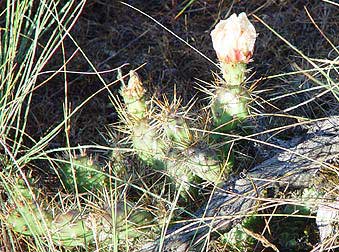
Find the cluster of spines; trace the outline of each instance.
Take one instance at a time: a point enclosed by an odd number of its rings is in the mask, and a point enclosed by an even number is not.
[[[225,174],[222,174],[222,161],[218,157],[217,152],[213,150],[207,142],[197,132],[193,132],[190,128],[190,120],[187,120],[188,111],[181,107],[180,101],[175,99],[171,104],[164,95],[164,103],[154,98],[148,102],[145,97],[145,92],[141,81],[135,72],[131,70],[128,85],[123,84],[121,91],[125,104],[125,110],[122,114],[129,119],[124,118],[127,127],[131,133],[131,138],[134,148],[140,159],[157,169],[165,169],[166,173],[179,185],[183,183],[185,190],[189,190],[190,184],[195,182],[197,178],[216,184],[222,181]],[[131,94],[133,90],[136,90],[136,94]],[[153,104],[151,109],[149,104]]]

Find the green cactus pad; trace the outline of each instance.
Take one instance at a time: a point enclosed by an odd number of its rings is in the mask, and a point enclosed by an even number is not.
[[[22,178],[16,177],[15,180],[14,184],[11,187],[11,193],[14,201],[12,202],[15,203],[16,201],[31,202],[34,200],[33,194],[37,196],[38,192],[36,189],[37,188],[32,187],[29,189],[25,183],[24,179]],[[26,178],[28,183],[31,185],[35,183],[34,182],[31,178]]]
[[[125,240],[125,239],[138,237],[144,232],[150,228],[149,225],[153,223],[153,216],[148,212],[144,210],[136,208],[134,209],[132,204],[128,202],[118,202],[113,211],[110,207],[104,211],[93,213],[90,216],[87,221],[90,219],[91,224],[86,226],[91,226],[95,228],[98,235],[98,239],[101,241],[110,240],[113,236],[114,232],[117,239],[120,240]]]
[[[83,193],[84,192],[96,190],[101,190],[105,186],[106,180],[106,176],[102,173],[101,168],[93,159],[89,157],[85,154],[84,155],[71,157],[71,162],[67,161],[63,161],[61,165],[61,172],[62,176],[61,177],[66,188],[71,191],[75,191],[75,186],[74,181],[76,181],[77,188],[79,192]],[[75,174],[75,178],[73,175],[73,169]]]
[[[90,246],[96,241],[104,242],[102,244],[108,244],[112,237],[112,228],[115,227],[116,233],[116,238],[123,239],[138,237],[146,230],[148,229],[147,225],[152,224],[153,217],[150,213],[144,210],[133,207],[132,203],[119,204],[113,222],[112,211],[101,210],[96,208],[95,211],[87,211],[81,214],[77,211],[70,211],[63,213],[59,213],[54,219],[52,214],[45,209],[43,205],[39,206],[37,202],[39,199],[38,190],[33,187],[30,189],[26,187],[24,181],[18,178],[13,185],[11,185],[8,202],[10,207],[5,219],[8,226],[12,231],[23,235],[36,237],[37,236],[45,237],[48,234],[53,243],[58,246],[72,249],[76,247],[85,247]],[[92,164],[87,163],[88,159],[83,156],[74,160],[78,161],[76,165],[83,166]]]
[[[93,236],[93,232],[86,226],[84,221],[82,220],[77,211],[70,211],[65,213],[59,214],[53,221],[51,226],[51,230],[53,242],[59,246],[70,247],[74,247],[81,246],[83,247],[93,241],[94,237]]]
[[[260,222],[260,218],[258,217],[251,217],[253,216],[246,218],[243,222],[236,225],[227,233],[222,236],[222,243],[226,245],[228,249],[228,251],[239,251],[243,252],[248,251],[253,251],[254,248],[257,241],[245,231],[245,228],[251,231],[256,229],[255,228]]]
[[[191,141],[192,137],[188,126],[184,119],[182,117],[174,116],[168,116],[164,121],[163,126],[165,133],[169,139],[183,146],[188,144]]]
[[[248,105],[249,98],[246,93],[245,89],[239,86],[229,86],[225,87],[218,87],[215,92],[214,96],[211,103],[211,108],[215,127],[218,127],[217,132],[228,132],[236,127],[239,122],[247,118],[248,114],[247,103]]]
[[[9,224],[11,229],[15,232],[20,233],[24,235],[37,236],[45,235],[51,223],[51,216],[44,211],[40,209],[40,211],[34,203],[25,203],[21,202],[16,208],[16,209],[10,212],[6,220]]]
[[[121,240],[128,238],[135,238],[139,236],[149,229],[149,225],[153,222],[153,216],[148,212],[144,210],[136,209],[134,210],[130,210],[128,214],[127,218],[120,218],[124,216],[122,214],[119,219],[121,219],[117,222],[118,238]]]
[[[6,218],[7,222],[12,230],[15,232],[27,235],[37,236],[45,234],[49,227],[50,226],[51,216],[41,208],[40,209],[35,201],[39,196],[39,192],[36,188],[32,187],[28,188],[23,179],[19,177],[16,177],[13,184],[10,186],[9,191],[10,189],[9,196],[10,196],[9,201],[11,208]],[[34,182],[32,178],[27,177],[26,179],[29,184],[33,186]]]
[[[187,193],[191,194],[192,190],[191,185],[197,183],[199,179],[198,178],[202,179],[214,184],[218,184],[223,179],[220,162],[217,158],[216,154],[213,150],[209,149],[206,143],[200,142],[195,145],[184,149],[175,148],[170,151],[166,163],[167,170],[169,177],[173,179],[178,187],[181,186],[184,190],[181,195],[185,198],[187,197]]]
[[[222,181],[221,166],[216,154],[213,150],[209,148],[207,144],[200,141],[199,143],[187,149],[187,165],[194,174],[203,179],[214,184],[218,184]]]
[[[224,81],[225,81],[226,86],[240,86],[245,80],[246,64],[242,63],[224,63],[220,62],[221,66]]]
[[[164,164],[163,160],[165,156],[165,152],[166,146],[164,142],[158,135],[155,128],[151,127],[146,119],[142,119],[144,120],[140,120],[133,125],[133,130],[132,137],[133,147],[138,154],[139,158],[149,165],[153,166],[156,169],[164,169]]]
[[[168,175],[175,183],[177,188],[182,187],[183,191],[179,193],[185,198],[187,198],[187,197],[191,190],[191,184],[195,182],[197,178],[190,168],[187,164],[187,158],[185,154],[182,150],[174,148],[170,150],[169,155],[166,161],[166,166]]]

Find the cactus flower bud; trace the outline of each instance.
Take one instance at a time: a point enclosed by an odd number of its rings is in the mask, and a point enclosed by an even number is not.
[[[245,13],[241,13],[237,16],[236,14],[231,15],[228,19],[222,20],[217,24],[215,28],[211,33],[212,40],[214,48],[217,54],[218,58],[221,63],[248,63],[253,53],[254,45],[256,38],[256,32],[254,26],[250,22],[247,17]]]
[[[121,90],[121,94],[124,100],[127,107],[127,111],[130,112],[128,113],[137,119],[142,119],[145,115],[147,110],[144,95],[145,91],[143,87],[143,85],[138,75],[134,70],[130,71],[130,78],[127,86],[124,85]]]

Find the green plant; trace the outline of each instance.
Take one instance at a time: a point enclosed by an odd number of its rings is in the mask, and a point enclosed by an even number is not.
[[[50,239],[43,241],[38,236],[43,233],[45,235],[50,223],[50,215],[35,201],[39,193],[33,184],[37,182],[25,176],[24,169],[32,170],[32,160],[39,155],[44,155],[43,149],[48,145],[60,128],[54,128],[36,141],[29,135],[28,124],[33,93],[37,88],[43,86],[46,81],[40,78],[45,66],[57,49],[62,43],[66,33],[71,29],[83,6],[81,1],[76,4],[71,1],[47,1],[37,2],[26,0],[12,1],[1,1],[0,23],[0,105],[1,111],[0,115],[1,151],[0,185],[2,193],[9,195],[10,202],[5,202],[1,194],[0,201],[1,223],[12,227],[14,231],[30,234],[37,238],[28,245],[36,251],[43,251],[44,244],[52,245]],[[25,246],[25,242],[19,243],[11,231],[3,229],[0,235],[0,246],[15,250]]]
[[[245,220],[233,227],[230,231],[226,233],[221,236],[222,243],[226,245],[229,252],[230,251],[251,251],[254,247],[257,242],[257,240],[255,239],[246,232],[245,229],[252,231],[256,230],[256,226],[262,221],[260,217],[254,216],[250,216],[252,217],[247,217]]]
[[[9,201],[10,206],[6,218],[6,222],[12,231],[28,236],[39,237],[48,236],[55,245],[69,248],[80,247],[86,247],[93,243],[97,239],[104,243],[113,240],[117,241],[137,237],[143,233],[153,221],[153,217],[148,211],[135,208],[134,204],[127,202],[117,202],[114,209],[109,208],[99,211],[91,211],[81,212],[74,210],[56,213],[52,213],[46,209],[45,203],[41,202],[40,195],[35,187],[32,188],[33,180],[27,188],[23,179],[18,178],[8,189],[11,193]],[[112,230],[115,230],[116,237],[112,237]]]
[[[73,155],[66,160],[66,158],[61,162],[60,167],[61,178],[66,189],[72,192],[79,191],[77,192],[83,193],[83,192],[96,190],[101,191],[105,186],[107,182],[107,178],[102,170],[101,166],[91,157],[88,157],[84,150],[80,155]]]
[[[127,131],[130,132],[133,148],[141,159],[147,164],[159,170],[164,169],[171,179],[172,178],[177,186],[183,185],[184,189],[182,193],[184,196],[189,191],[190,185],[200,178],[212,183],[217,183],[221,181],[221,164],[212,148],[204,141],[195,136],[190,128],[188,121],[184,116],[184,109],[180,108],[176,101],[172,104],[167,103],[163,104],[159,101],[155,102],[158,106],[157,110],[150,100],[146,101],[145,94],[142,83],[134,71],[131,71],[128,85],[123,84],[121,94],[126,105],[125,110],[119,110],[123,120],[126,124]],[[130,97],[138,97],[133,99]]]
[[[254,27],[248,20],[245,14],[241,13],[238,18],[234,13],[228,20],[221,21],[211,33],[214,46],[220,62],[222,76],[213,86],[213,90],[204,89],[210,96],[210,107],[212,116],[209,121],[213,121],[212,125],[194,125],[199,129],[209,129],[213,130],[210,143],[191,128],[188,118],[194,118],[194,115],[188,116],[189,112],[187,108],[182,107],[179,101],[175,98],[172,104],[164,95],[164,102],[159,101],[155,96],[147,101],[143,84],[134,71],[130,71],[128,85],[122,81],[123,85],[120,93],[125,103],[125,108],[117,105],[121,118],[130,134],[133,148],[141,160],[157,169],[164,169],[169,177],[173,179],[177,187],[183,185],[184,193],[189,192],[191,184],[196,184],[197,177],[216,185],[228,176],[232,169],[232,155],[229,155],[230,145],[221,144],[225,138],[219,133],[228,133],[236,127],[239,123],[247,118],[249,114],[247,106],[249,99],[245,86],[245,76],[246,66],[252,55],[256,35]],[[215,142],[219,144],[219,149],[211,147]],[[228,36],[233,36],[235,41],[228,41]]]
[[[26,171],[34,170],[36,163],[44,163],[40,171],[52,171],[45,166],[53,163],[45,148],[64,126],[68,138],[67,126],[70,118],[86,101],[69,113],[67,95],[65,93],[65,118],[59,122],[53,122],[51,128],[37,139],[29,135],[27,128],[29,115],[33,114],[30,109],[33,92],[57,75],[61,69],[53,69],[52,74],[43,71],[51,58],[60,49],[65,56],[64,39],[68,37],[73,40],[69,32],[83,9],[85,1],[46,1],[36,2],[27,0],[13,1],[9,0],[1,2],[0,47],[0,80],[1,84],[0,95],[0,128],[1,134],[0,147],[0,186],[1,190],[0,201],[0,218],[3,228],[1,233],[0,246],[8,249],[38,251],[56,251],[55,245],[72,249],[77,246],[85,246],[94,243],[97,235],[94,231],[98,228],[105,241],[109,239],[119,240],[109,235],[112,229],[116,229],[121,239],[126,239],[128,232],[133,237],[142,230],[139,220],[152,217],[146,210],[136,210],[133,204],[123,207],[124,211],[117,213],[117,224],[111,219],[106,222],[107,216],[113,216],[117,211],[101,212],[87,206],[81,210],[85,202],[78,201],[77,210],[61,210],[65,205],[65,195],[57,202],[49,203],[50,199],[38,189],[38,182],[30,176],[26,177]],[[104,180],[108,177],[103,175],[99,166],[92,160],[84,156],[69,157],[69,165],[65,165],[68,160],[58,161],[64,169],[62,174],[65,186],[73,193],[76,186],[82,192],[94,189],[103,189]],[[34,131],[39,126],[34,125]],[[74,205],[67,207],[74,209]]]

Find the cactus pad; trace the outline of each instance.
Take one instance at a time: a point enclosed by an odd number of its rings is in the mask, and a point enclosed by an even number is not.
[[[61,177],[66,188],[71,191],[75,191],[75,182],[79,193],[95,190],[101,190],[105,185],[106,181],[106,177],[103,173],[101,167],[92,159],[94,158],[88,157],[84,152],[80,156],[74,155],[71,157],[69,161],[64,161],[61,165],[61,172],[62,176]],[[74,173],[75,176],[73,176],[73,171]]]

